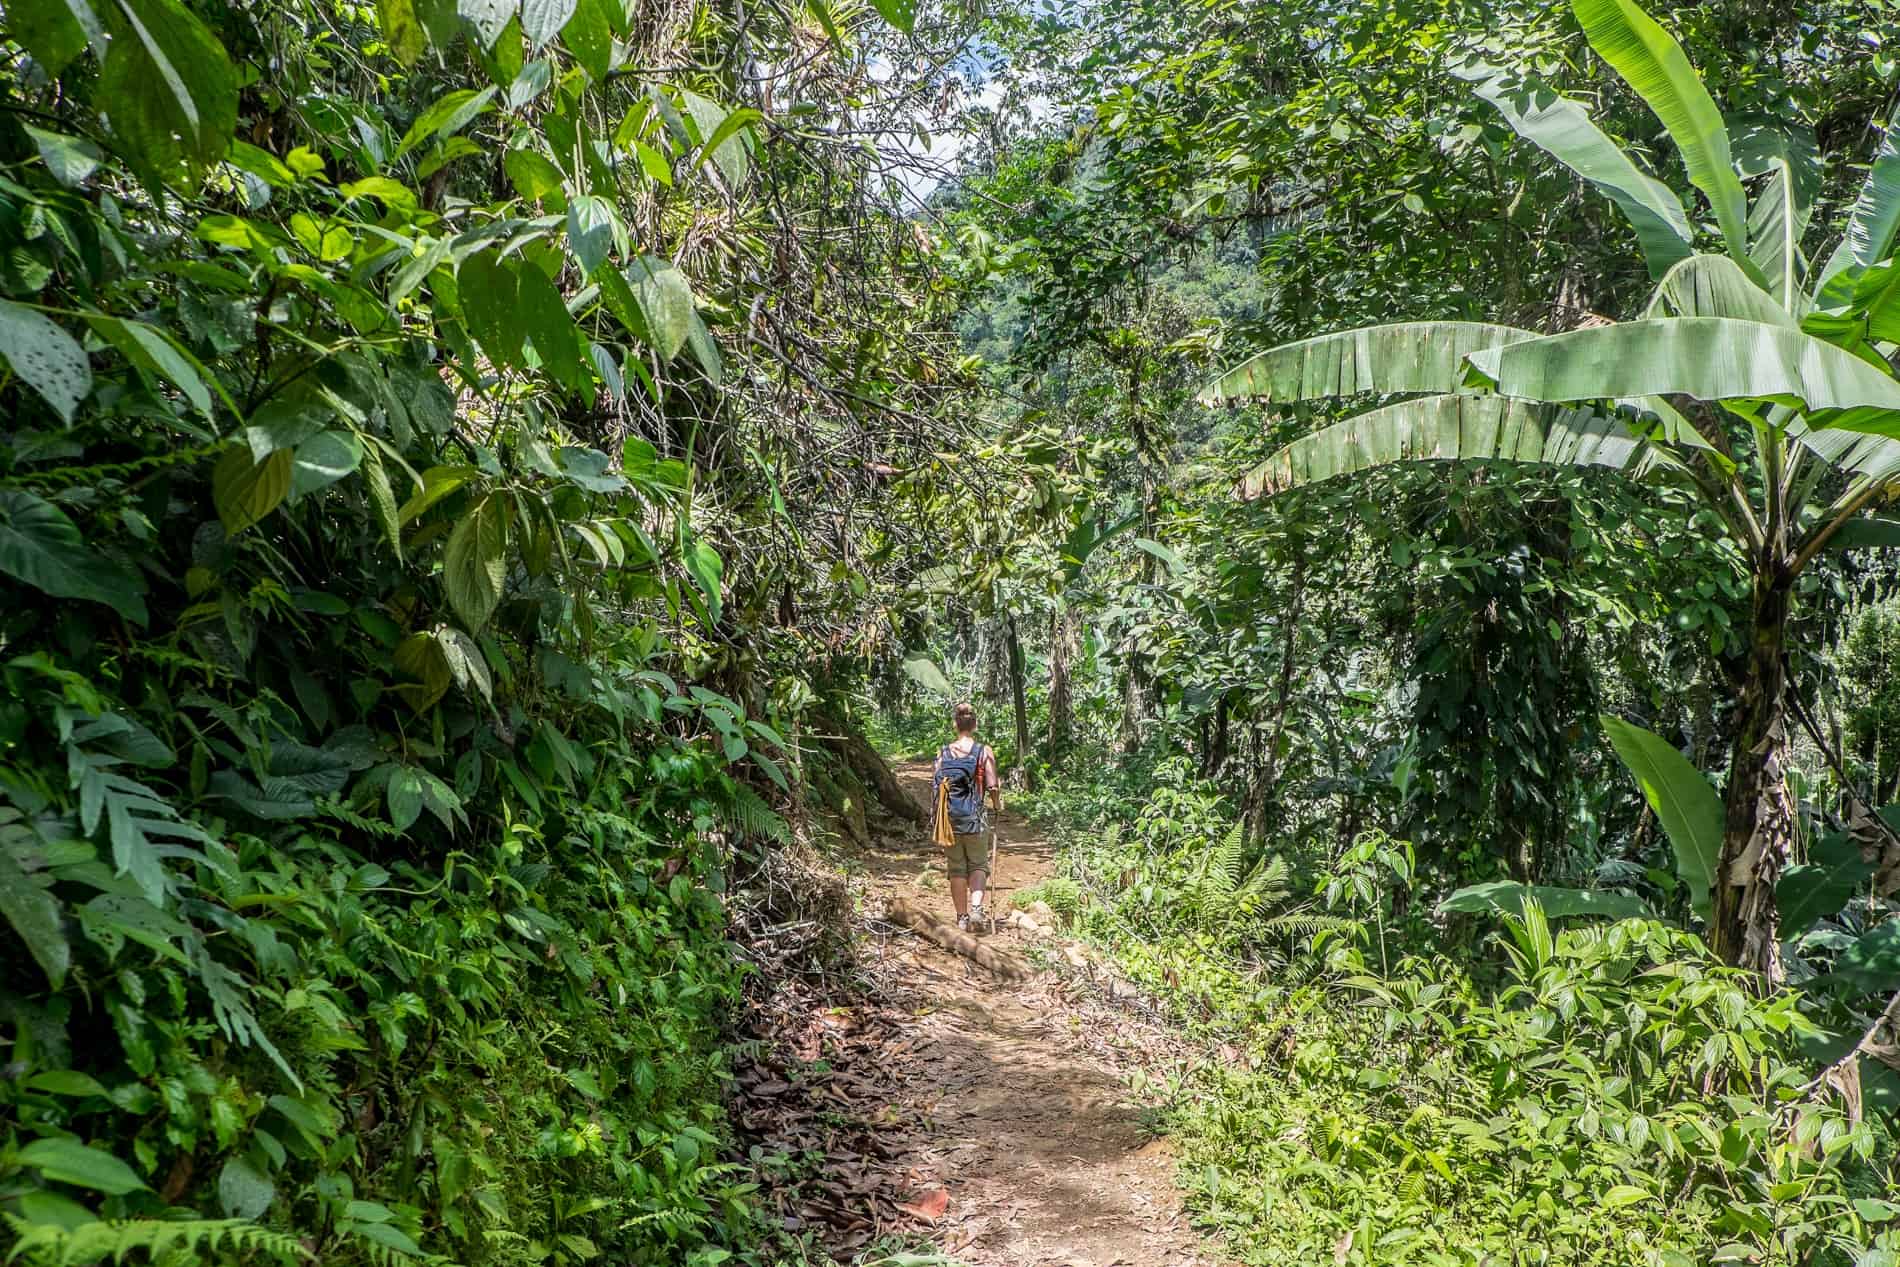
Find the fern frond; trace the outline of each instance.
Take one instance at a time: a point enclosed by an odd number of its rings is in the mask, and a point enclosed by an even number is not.
[[[1244,843],[1242,823],[1238,819],[1230,828],[1217,851],[1218,867],[1227,889],[1231,891],[1239,885],[1242,879],[1244,866]]]
[[[86,1267],[109,1259],[117,1264],[141,1252],[153,1263],[172,1261],[199,1263],[215,1261],[212,1255],[227,1254],[248,1265],[267,1259],[295,1265],[311,1258],[296,1237],[244,1220],[115,1220],[90,1223],[71,1229],[49,1224],[30,1223],[10,1214],[3,1217],[17,1237],[6,1261],[34,1267]]]
[[[400,838],[408,834],[388,822],[366,817],[355,812],[339,801],[326,797],[316,797],[313,802],[320,816],[341,822],[365,834],[386,839]]]
[[[781,844],[791,844],[791,833],[788,825],[753,788],[748,785],[734,781],[721,809],[726,823],[740,835],[771,840]]]
[[[1344,932],[1358,925],[1358,921],[1347,917],[1304,911],[1293,911],[1265,920],[1261,926],[1264,931],[1280,934],[1307,936],[1323,931],[1333,931]]]
[[[1284,900],[1291,890],[1288,883],[1289,867],[1283,856],[1275,856],[1258,862],[1236,891],[1236,896],[1248,910],[1270,906]]]

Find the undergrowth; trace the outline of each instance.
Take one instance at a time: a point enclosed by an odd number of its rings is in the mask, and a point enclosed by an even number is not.
[[[1534,903],[1495,932],[1487,953],[1444,954],[1442,935],[1406,903],[1410,848],[1373,834],[1326,858],[1293,859],[1248,851],[1217,800],[1168,768],[1142,804],[1113,788],[1052,788],[1034,806],[1065,846],[1066,875],[1039,893],[1071,907],[1076,926],[1167,1006],[1208,1059],[1169,1080],[1166,1117],[1181,1157],[1180,1178],[1197,1223],[1246,1264],[1644,1264],[1677,1267],[1723,1262],[1887,1267],[1900,1249],[1894,1132],[1871,1100],[1862,1119],[1814,1084],[1818,1068],[1803,1049],[1817,1034],[1798,993],[1758,991],[1749,975],[1719,965],[1696,935],[1649,920],[1554,928]]]

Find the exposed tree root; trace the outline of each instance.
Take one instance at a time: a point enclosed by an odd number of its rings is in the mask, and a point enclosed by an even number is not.
[[[1031,974],[1027,963],[1018,956],[982,942],[977,938],[918,908],[902,897],[895,897],[887,904],[885,915],[888,920],[908,928],[939,946],[962,956],[1005,980],[1020,981],[1028,979]]]

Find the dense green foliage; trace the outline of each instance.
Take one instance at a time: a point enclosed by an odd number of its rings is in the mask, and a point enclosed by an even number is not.
[[[1896,393],[1886,315],[1895,197],[1884,9],[1672,5],[1652,18],[1626,0],[1478,3],[1125,6],[1000,24],[1010,87],[1050,117],[981,157],[974,196],[951,194],[976,299],[961,326],[1000,388],[994,425],[1026,453],[1068,444],[1049,479],[1066,499],[1016,517],[1018,543],[995,590],[936,632],[952,678],[1009,707],[995,612],[1031,630],[1020,739],[1040,749],[1040,811],[1073,827],[1070,876],[1040,893],[1221,1045],[1223,1068],[1184,1083],[1175,1113],[1199,1207],[1248,1261],[1889,1261],[1893,1140],[1896,843],[1885,758],[1890,526]],[[1784,976],[1792,990],[1723,968],[1723,959]]]
[[[904,460],[881,424],[929,392],[904,315],[931,245],[894,216],[873,163],[826,132],[860,107],[862,48],[892,35],[872,13],[850,23],[815,7],[727,17],[609,0],[520,4],[8,0],[0,28],[0,411],[0,895],[7,1072],[0,1084],[0,1208],[24,1262],[90,1262],[142,1250],[163,1261],[714,1262],[756,1244],[744,1173],[723,1157],[725,1038],[740,984],[726,904],[759,850],[785,838],[794,779],[822,761],[785,738],[818,693],[799,673],[858,671],[760,636],[768,615],[830,619],[863,597],[836,587],[842,539],[814,549],[805,516],[866,514],[876,477],[833,478],[787,459],[815,433]],[[797,48],[810,70],[771,123],[754,62]],[[883,289],[825,288],[839,269],[883,276]],[[862,339],[866,313],[890,306],[880,341]]]
[[[1170,1089],[1196,1211],[1248,1262],[1893,1262],[1900,854],[1893,491],[1900,471],[1900,183],[1892,7],[1441,0],[1037,5],[603,0],[0,0],[0,1033],[0,1210],[20,1261],[714,1262],[770,1253],[723,1112],[750,920],[784,899],[767,851],[828,832],[857,844],[915,813],[863,742],[927,753],[948,695],[976,697],[1003,765],[1068,839],[1068,872],[1041,891],[1219,1055]]]
[[[1811,1002],[1790,991],[1762,995],[1752,975],[1718,965],[1698,938],[1647,918],[1556,928],[1536,904],[1505,920],[1492,948],[1472,943],[1484,924],[1440,927],[1430,911],[1403,900],[1413,865],[1409,845],[1368,834],[1294,886],[1285,857],[1237,862],[1238,824],[1222,817],[1217,796],[1181,769],[1164,767],[1118,788],[1079,780],[1037,794],[1038,811],[1067,844],[1068,874],[1033,890],[1156,995],[1205,1049],[1184,1061],[1162,1090],[1194,1210],[1241,1261],[1268,1264],[1328,1256],[1361,1263],[1622,1262],[1672,1265],[1716,1261],[1879,1263],[1894,1249],[1897,1083],[1869,1078],[1863,1115],[1813,1091],[1817,1054],[1834,1051],[1817,1032]]]

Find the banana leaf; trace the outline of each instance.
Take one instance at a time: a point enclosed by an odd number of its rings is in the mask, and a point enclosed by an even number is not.
[[[1454,892],[1438,903],[1438,913],[1479,913],[1496,912],[1522,917],[1526,899],[1536,900],[1548,918],[1599,917],[1615,920],[1654,918],[1654,912],[1642,899],[1621,893],[1542,885],[1528,885],[1507,880],[1464,887]]]
[[[1728,317],[1796,328],[1795,318],[1735,262],[1723,255],[1697,253],[1678,263],[1661,279],[1645,311],[1645,317]]]
[[[1572,0],[1571,6],[1592,48],[1623,77],[1659,118],[1681,153],[1691,182],[1708,197],[1730,253],[1740,262],[1747,261],[1746,195],[1733,167],[1728,132],[1718,109],[1678,43],[1633,0]]]
[[[1680,394],[1706,400],[1761,399],[1807,409],[1875,410],[1845,423],[1856,430],[1900,436],[1900,419],[1878,411],[1900,411],[1900,382],[1849,352],[1794,329],[1743,319],[1698,317],[1642,320],[1581,330],[1474,352],[1467,358],[1477,374],[1506,396],[1553,402]]]
[[[1707,920],[1711,906],[1711,890],[1717,871],[1725,822],[1723,806],[1709,780],[1670,743],[1655,733],[1607,714],[1599,719],[1613,748],[1637,780],[1674,849],[1678,873],[1689,890],[1696,915]]]
[[[1293,442],[1249,472],[1241,482],[1240,496],[1250,499],[1376,467],[1404,462],[1473,460],[1603,467],[1641,473],[1654,450],[1617,421],[1591,411],[1531,404],[1499,397],[1447,394],[1397,403],[1361,414]]]
[[[1582,104],[1533,81],[1512,86],[1508,72],[1474,61],[1454,70],[1455,74],[1473,83],[1474,91],[1499,111],[1511,128],[1591,183],[1614,202],[1633,225],[1652,277],[1660,277],[1690,253],[1694,233],[1679,199],[1667,186],[1644,171],[1613,141],[1594,125]]]
[[[1197,399],[1207,404],[1240,399],[1288,402],[1369,392],[1455,392],[1465,375],[1463,360],[1472,351],[1537,337],[1534,332],[1501,325],[1443,321],[1379,325],[1319,336],[1269,349],[1242,363],[1204,388]]]
[[[1807,262],[1799,247],[1810,223],[1813,202],[1822,184],[1822,166],[1812,129],[1787,130],[1775,123],[1756,121],[1736,129],[1731,143],[1737,173],[1746,178],[1767,177],[1757,192],[1748,214],[1748,252],[1780,306],[1791,312],[1805,311],[1810,300],[1799,284]]]

